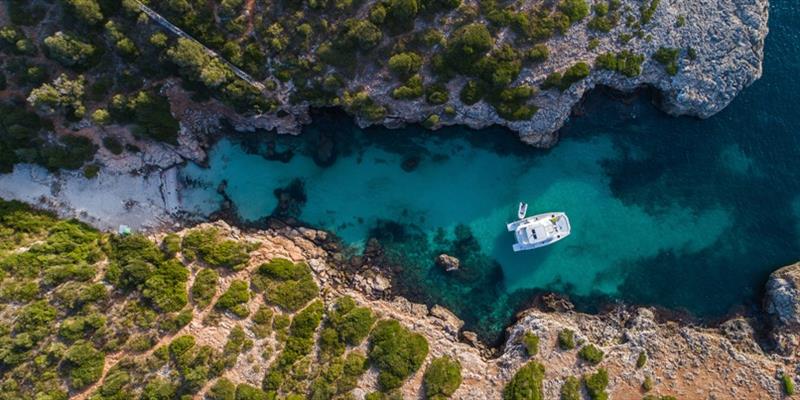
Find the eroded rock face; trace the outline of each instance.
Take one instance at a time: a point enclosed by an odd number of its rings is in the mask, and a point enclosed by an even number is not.
[[[800,262],[780,269],[771,274],[766,286],[765,309],[771,318],[773,326],[772,336],[782,351],[791,353],[797,350],[800,343]]]
[[[556,143],[558,131],[568,119],[572,110],[589,90],[601,85],[624,91],[631,91],[644,86],[654,87],[661,92],[661,108],[673,115],[689,115],[706,118],[720,111],[729,104],[738,93],[761,76],[764,43],[768,30],[768,0],[705,0],[695,1],[661,0],[651,21],[642,27],[644,34],[640,37],[622,21],[606,35],[592,31],[587,27],[590,17],[573,26],[563,35],[558,35],[545,42],[550,49],[550,59],[531,68],[524,68],[515,83],[539,86],[550,73],[563,70],[581,60],[592,65],[599,54],[626,49],[645,56],[641,76],[630,78],[609,71],[593,70],[589,76],[563,92],[553,89],[541,91],[532,101],[540,109],[531,119],[524,121],[507,121],[499,117],[491,106],[482,101],[470,106],[459,101],[458,94],[466,79],[457,78],[447,85],[451,93],[449,104],[455,108],[455,115],[449,116],[442,114],[443,106],[430,106],[424,100],[396,101],[390,95],[396,84],[386,72],[353,83],[367,88],[371,96],[390,108],[390,115],[378,123],[393,127],[424,121],[431,114],[441,115],[440,125],[466,125],[476,129],[497,124],[518,132],[522,140],[534,146],[549,147]],[[681,49],[678,74],[671,76],[651,57],[661,46]],[[623,0],[621,9],[640,10],[641,0]],[[509,27],[498,33],[497,47],[513,35]],[[590,51],[588,45],[590,38],[599,38],[599,44]],[[630,41],[621,44],[621,35],[632,35]],[[361,126],[371,125],[369,121],[359,120]],[[685,20],[684,26],[678,26],[681,18]],[[428,75],[426,81],[435,77]]]
[[[743,318],[736,318],[715,329],[695,327],[675,322],[659,322],[653,310],[646,308],[633,309],[622,307],[601,315],[589,315],[571,311],[549,312],[531,309],[519,314],[517,321],[507,329],[506,342],[498,351],[492,352],[485,348],[474,333],[463,331],[463,321],[443,307],[416,304],[404,298],[387,296],[380,271],[364,262],[363,271],[354,277],[335,263],[336,256],[320,247],[325,236],[309,229],[285,228],[244,233],[223,223],[215,223],[218,228],[236,238],[262,243],[250,263],[256,265],[273,257],[284,257],[297,261],[305,260],[311,267],[328,303],[343,295],[351,296],[358,304],[370,307],[380,318],[393,318],[408,328],[423,335],[429,343],[430,351],[422,367],[406,381],[400,390],[404,399],[422,399],[422,381],[426,366],[433,358],[447,355],[461,362],[463,381],[452,399],[501,399],[504,387],[514,374],[529,361],[534,360],[545,366],[544,398],[559,398],[560,389],[567,376],[581,376],[603,367],[610,373],[608,392],[612,398],[642,398],[641,384],[647,376],[655,383],[651,394],[671,395],[681,399],[737,398],[744,399],[779,399],[783,396],[775,371],[794,371],[792,358],[783,358],[764,352],[754,341],[751,323]],[[241,357],[238,366],[226,376],[235,381],[258,385],[262,375],[251,373],[258,369]],[[580,347],[589,343],[598,346],[606,355],[597,367],[581,361],[577,354]],[[353,394],[359,399],[377,389],[376,372],[373,368],[361,378]],[[528,356],[519,339],[527,332],[540,336],[539,353],[533,358]],[[558,332],[567,328],[574,332],[576,349],[562,350],[557,343]],[[224,330],[207,332],[205,327],[191,325],[192,334],[205,338],[216,335],[224,339]],[[780,271],[775,275],[796,279],[799,264]],[[648,359],[641,368],[636,368],[637,360],[643,351]]]

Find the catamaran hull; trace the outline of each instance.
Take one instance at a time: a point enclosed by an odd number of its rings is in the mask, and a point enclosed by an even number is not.
[[[561,240],[570,235],[571,231],[571,227],[568,219],[565,213],[561,212],[550,212],[536,215],[518,220],[506,225],[509,232],[515,232],[515,237],[518,241],[512,247],[515,252],[531,250],[547,246]],[[544,237],[537,237],[534,233],[532,240],[531,235],[535,227],[542,228],[549,228]]]

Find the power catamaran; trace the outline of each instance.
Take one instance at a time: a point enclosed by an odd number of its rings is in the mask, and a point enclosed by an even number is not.
[[[527,207],[527,203],[520,203],[518,214],[519,220],[507,224],[507,228],[509,232],[515,232],[517,243],[513,245],[513,250],[516,252],[535,249],[549,245],[558,241],[568,236],[571,231],[571,227],[568,218],[564,212],[553,212],[540,214],[525,218]]]

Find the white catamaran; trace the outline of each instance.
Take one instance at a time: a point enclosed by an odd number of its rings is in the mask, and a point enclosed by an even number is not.
[[[515,252],[534,249],[546,246],[556,242],[564,238],[570,234],[571,228],[568,218],[564,212],[558,212],[544,213],[525,218],[527,207],[527,203],[520,203],[518,213],[519,220],[506,225],[509,232],[515,232],[517,243],[512,246]]]

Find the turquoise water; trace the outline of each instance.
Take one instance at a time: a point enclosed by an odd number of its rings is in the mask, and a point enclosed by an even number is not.
[[[800,11],[788,1],[773,1],[764,77],[745,91],[725,111],[708,120],[668,117],[654,109],[644,97],[623,104],[596,92],[585,103],[586,116],[569,122],[557,147],[547,151],[528,148],[503,129],[470,130],[455,127],[432,133],[416,127],[397,130],[375,129],[360,130],[341,115],[321,114],[300,138],[286,138],[269,134],[230,136],[211,149],[208,168],[188,164],[181,174],[195,186],[183,194],[190,207],[211,212],[223,199],[215,190],[224,179],[227,193],[242,219],[253,222],[277,213],[334,232],[352,247],[362,250],[368,238],[377,238],[386,250],[386,260],[396,267],[399,290],[417,300],[447,305],[467,321],[468,327],[492,338],[518,309],[538,291],[557,291],[569,295],[581,309],[594,310],[601,303],[618,300],[682,310],[708,320],[757,305],[765,278],[771,270],[800,258],[800,114],[794,109],[800,100],[800,54],[795,27],[800,25]],[[514,219],[518,201],[529,202],[529,214],[564,210],[570,217],[574,234],[557,244],[534,252],[514,253],[504,224]],[[446,275],[434,266],[433,258],[442,251],[461,258],[462,270]],[[313,155],[322,138],[335,142],[335,160],[321,167]],[[277,189],[292,187],[297,202],[287,209],[279,207]]]

